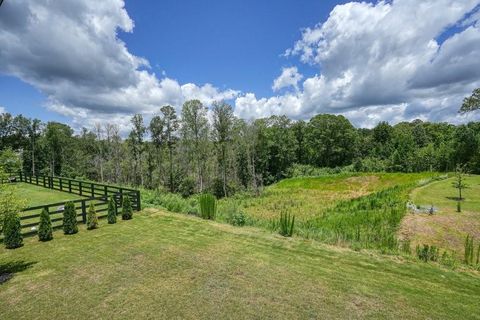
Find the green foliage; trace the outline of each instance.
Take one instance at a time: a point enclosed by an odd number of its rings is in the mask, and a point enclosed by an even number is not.
[[[235,201],[228,201],[226,205],[222,206],[218,211],[221,212],[222,215],[226,221],[230,224],[234,226],[243,226],[247,223],[247,218],[244,212],[240,208]]]
[[[207,219],[214,220],[216,215],[217,206],[217,202],[215,196],[211,194],[207,193],[206,193],[199,196],[200,211],[200,215],[203,219]]]
[[[417,245],[416,250],[416,254],[419,259],[425,262],[431,261],[436,262],[439,258],[439,249],[435,246],[430,246],[425,244],[421,247]]]
[[[457,165],[455,175],[455,179],[453,183],[452,184],[453,187],[457,189],[459,193],[458,200],[459,201],[463,200],[462,194],[462,190],[468,188],[468,186],[465,182],[465,171],[463,167],[459,165]],[[458,205],[457,210],[458,212],[462,211],[460,209],[460,205]]]
[[[15,214],[21,211],[25,206],[25,200],[20,198],[18,195],[19,194],[16,187],[12,185],[8,184],[0,184],[0,235],[2,232],[3,226],[3,222],[6,216],[10,214]]]
[[[403,253],[408,255],[411,254],[411,244],[410,240],[405,240],[400,243],[400,251]]]
[[[480,88],[478,88],[473,91],[471,96],[464,98],[462,105],[459,111],[461,113],[465,113],[480,109]]]
[[[409,188],[407,184],[390,188],[361,197],[349,200],[338,201],[333,207],[327,209],[322,215],[309,220],[300,222],[298,228],[298,233],[308,238],[314,238],[331,244],[347,243],[351,244],[355,242],[359,243],[362,248],[375,248],[390,251],[394,251],[398,250],[398,242],[396,238],[396,232],[401,220],[405,213],[405,205]]]
[[[165,192],[161,192],[157,190],[145,190],[141,192],[142,196],[142,202],[145,206],[156,207],[162,208],[172,212],[190,214],[194,215],[198,215],[199,211],[198,206],[198,202],[196,197],[184,198],[177,194]]]
[[[107,216],[107,220],[109,224],[115,224],[117,221],[117,210],[115,201],[112,195],[109,199],[108,204]]]
[[[474,238],[468,234],[465,241],[464,248],[464,263],[468,265],[472,265],[473,264],[475,260],[474,251]],[[478,257],[477,255],[477,259],[478,261]]]
[[[76,208],[75,210],[75,205],[73,202],[69,202],[65,204],[63,215],[63,228],[64,234],[68,235],[75,234],[78,232],[77,218]]]
[[[41,212],[38,232],[38,236],[40,241],[49,241],[53,239],[53,230],[49,212],[47,207],[45,207]]]
[[[455,269],[458,265],[458,260],[456,257],[454,252],[450,252],[444,251],[439,261],[440,263],[441,264],[452,269]]]
[[[14,249],[23,246],[23,238],[21,234],[21,227],[20,218],[18,214],[13,212],[9,212],[4,218],[4,225],[3,229],[4,235],[4,244],[7,249]]]
[[[189,177],[184,177],[186,178],[183,178],[178,188],[178,192],[180,193],[183,198],[187,198],[194,194],[195,192],[195,187],[196,183],[194,179]]]
[[[279,223],[279,234],[285,237],[291,237],[293,234],[295,222],[295,215],[292,215],[288,212],[283,212],[280,214]]]
[[[0,167],[2,167],[5,173],[10,174],[19,172],[21,169],[21,159],[18,153],[14,152],[11,148],[6,148],[8,149],[1,150],[0,153]]]
[[[94,204],[93,202],[90,202],[90,204],[89,208],[87,212],[87,230],[92,230],[98,228],[98,220]]]
[[[131,203],[130,197],[126,195],[125,194],[123,198],[122,209],[122,220],[128,220],[132,219],[133,215],[133,211]]]

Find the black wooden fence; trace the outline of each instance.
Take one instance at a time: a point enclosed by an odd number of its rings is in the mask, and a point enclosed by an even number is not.
[[[133,209],[138,211],[141,210],[140,191],[132,189],[72,179],[61,177],[55,177],[36,175],[34,176],[21,172],[9,175],[9,182],[23,182],[51,189],[78,195],[85,197],[85,199],[74,200],[31,207],[24,209],[20,215],[22,230],[22,234],[26,236],[36,234],[38,229],[40,213],[45,207],[50,214],[53,228],[62,228],[64,207],[67,202],[74,202],[77,213],[77,221],[81,223],[86,223],[86,218],[88,207],[93,203],[99,218],[103,218],[107,216],[108,206],[108,198],[113,197],[115,204],[115,210],[117,214],[121,211],[117,210],[122,207],[124,197],[130,197]]]

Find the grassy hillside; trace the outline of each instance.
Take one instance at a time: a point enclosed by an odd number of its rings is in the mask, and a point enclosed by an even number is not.
[[[88,319],[174,318],[195,319],[219,318],[294,319],[298,318],[359,319],[406,319],[480,319],[478,304],[480,297],[480,275],[443,270],[434,265],[407,261],[396,258],[334,248],[298,238],[286,239],[255,228],[238,228],[185,216],[165,213],[154,209],[135,216],[133,220],[112,225],[101,224],[100,230],[87,231],[82,227],[79,234],[67,237],[56,231],[54,241],[41,243],[34,238],[26,239],[24,247],[10,251],[0,248],[0,278],[13,273],[13,278],[0,285],[0,313],[4,319]]]
[[[429,206],[433,205],[438,210],[434,215],[420,214],[408,214],[402,224],[400,232],[401,237],[410,239],[413,246],[426,244],[433,245],[445,249],[454,250],[459,257],[463,256],[465,237],[469,234],[474,236],[478,241],[480,238],[480,176],[476,175],[470,175],[466,177],[466,182],[469,188],[464,190],[463,195],[465,199],[461,202],[462,212],[456,212],[457,203],[455,198],[457,197],[458,193],[456,189],[452,187],[453,178],[435,182],[425,186],[413,190],[410,197],[415,204],[421,206]]]
[[[277,218],[281,210],[293,210],[298,220],[308,220],[315,217],[321,216],[327,208],[331,207],[339,201],[357,198],[367,195],[373,192],[383,190],[390,187],[407,184],[434,176],[432,173],[417,173],[413,174],[391,173],[377,173],[375,174],[343,174],[314,177],[305,177],[286,179],[266,188],[260,197],[256,198],[248,197],[240,200],[240,204],[244,207],[247,214],[254,219],[263,220],[269,220],[273,218]]]

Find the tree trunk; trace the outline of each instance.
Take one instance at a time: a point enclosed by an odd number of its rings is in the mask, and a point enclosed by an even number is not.
[[[225,154],[226,154],[225,150],[225,146],[223,144],[222,149],[222,154],[223,172],[223,186],[224,196],[227,197],[226,180],[226,158]]]
[[[172,146],[169,146],[170,170],[170,192],[172,192],[174,191],[173,184],[173,153]]]

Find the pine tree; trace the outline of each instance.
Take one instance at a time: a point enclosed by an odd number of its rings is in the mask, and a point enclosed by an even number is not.
[[[4,218],[4,226],[3,230],[4,236],[4,244],[7,249],[14,249],[23,246],[23,238],[21,234],[21,225],[19,216],[15,213],[8,213]]]
[[[96,213],[95,207],[93,202],[91,202],[87,213],[87,230],[92,230],[98,228],[98,219]]]
[[[40,221],[38,235],[40,241],[49,241],[53,239],[53,232],[52,225],[49,213],[47,208],[44,208],[41,213],[40,216]]]
[[[69,202],[65,204],[65,206],[63,214],[63,228],[64,234],[76,234],[78,231],[78,229],[76,217],[77,217],[75,206],[73,202]]]
[[[123,197],[122,212],[122,219],[124,220],[128,220],[132,219],[133,213],[130,198],[129,196],[125,196]]]
[[[117,213],[115,201],[114,201],[113,197],[110,197],[108,204],[108,212],[107,219],[109,224],[115,224],[117,219],[116,214]]]

